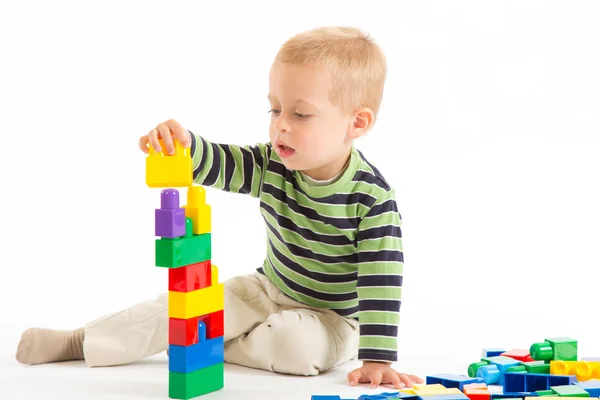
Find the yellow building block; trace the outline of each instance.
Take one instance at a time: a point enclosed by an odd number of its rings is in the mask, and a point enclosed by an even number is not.
[[[424,388],[422,389],[416,389],[414,392],[415,395],[420,396],[443,395],[441,394],[464,394],[457,388]]]
[[[581,382],[600,378],[600,362],[596,361],[570,361],[554,360],[550,362],[550,375],[563,375],[576,376],[577,380]]]
[[[152,188],[158,188],[189,187],[192,183],[192,161],[189,149],[185,149],[177,140],[174,140],[175,154],[171,156],[163,152],[156,152],[151,144],[149,147],[149,154],[146,159],[146,184]],[[165,149],[163,139],[159,139],[160,144],[162,149]]]
[[[193,228],[193,233],[197,235],[211,232],[211,206],[206,204],[206,198],[205,189],[200,186],[193,186],[188,188],[187,195],[187,204],[183,206],[186,217],[191,218]]]
[[[400,392],[412,394],[416,394],[417,391],[420,391],[421,393],[438,391],[445,391],[447,390],[443,385],[439,384],[416,384],[411,388],[407,388],[399,390]]]
[[[214,285],[218,283],[218,268],[216,265],[212,264],[211,265],[211,281],[212,285]]]
[[[189,292],[185,292],[169,291],[168,298],[168,314],[170,318],[188,319],[196,316],[200,316],[224,309],[224,284],[213,284],[212,286]]]

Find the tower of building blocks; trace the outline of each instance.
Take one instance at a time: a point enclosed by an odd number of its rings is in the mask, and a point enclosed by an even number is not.
[[[187,186],[188,173],[183,167],[188,165],[184,155],[177,153],[173,156],[160,157],[152,151],[147,160],[146,178],[149,187],[167,187],[161,191],[160,208],[155,210],[155,243],[155,266],[168,269],[169,363],[169,397],[175,399],[189,399],[222,389],[224,385],[224,286],[218,279],[218,267],[212,263],[210,208],[205,201],[205,189],[199,186],[188,186],[186,205],[180,207],[180,193],[175,187]],[[168,160],[180,156],[178,161]],[[188,170],[191,177],[191,162]]]

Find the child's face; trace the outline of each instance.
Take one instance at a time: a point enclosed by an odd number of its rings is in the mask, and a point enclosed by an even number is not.
[[[331,77],[327,71],[290,64],[276,63],[271,68],[269,80],[269,100],[271,107],[270,138],[273,148],[279,155],[286,167],[293,170],[299,170],[316,179],[327,179],[339,172],[346,162],[352,142],[352,137],[348,134],[353,125],[354,117],[345,114],[336,106],[330,102],[330,91]]]

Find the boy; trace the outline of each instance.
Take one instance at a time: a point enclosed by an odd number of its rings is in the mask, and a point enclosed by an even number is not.
[[[381,102],[386,72],[385,58],[378,46],[358,30],[351,28],[320,28],[299,34],[287,41],[280,49],[270,71],[268,99],[271,107],[270,142],[254,146],[239,146],[213,143],[187,130],[174,120],[163,122],[140,139],[140,147],[146,154],[150,145],[161,152],[158,138],[162,139],[168,154],[173,154],[173,139],[189,147],[192,156],[194,183],[260,198],[260,209],[267,226],[268,250],[263,266],[251,275],[236,277],[225,282],[225,361],[255,368],[296,375],[316,375],[358,357],[364,365],[348,374],[350,384],[370,382],[373,387],[388,382],[399,388],[423,382],[419,377],[396,372],[389,365],[397,359],[397,340],[403,268],[401,221],[393,191],[379,172],[353,145],[353,141],[368,132],[373,125]],[[167,294],[162,294],[156,299],[137,304],[128,309],[100,318],[72,332],[33,328],[24,332],[17,350],[17,360],[27,365],[83,358],[89,366],[105,366],[129,363],[166,350],[168,346]]]

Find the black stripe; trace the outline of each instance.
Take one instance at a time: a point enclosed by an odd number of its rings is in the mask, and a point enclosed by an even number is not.
[[[360,335],[377,336],[390,336],[396,338],[398,335],[398,325],[391,325],[361,324],[360,327]]]
[[[383,287],[387,286],[394,287],[401,287],[403,282],[403,275],[392,275],[378,274],[376,275],[364,275],[358,276],[357,287]]]
[[[356,240],[358,242],[369,239],[380,239],[386,237],[391,237],[402,238],[402,231],[400,227],[395,225],[388,225],[386,226],[376,227],[360,230],[357,235]]]
[[[287,268],[307,278],[313,279],[325,283],[345,283],[352,282],[357,280],[357,272],[353,272],[341,275],[332,275],[308,270],[292,260],[291,260],[279,251],[269,239],[269,245],[276,259]],[[354,293],[352,298],[357,298]],[[338,295],[342,297],[342,294]]]
[[[404,262],[403,256],[403,252],[398,250],[380,250],[378,251],[363,251],[357,254],[360,262]]]
[[[394,199],[389,199],[385,201],[372,207],[368,214],[368,216],[375,216],[383,214],[389,212],[398,212],[398,210],[396,202]]]
[[[296,200],[290,197],[282,190],[271,184],[265,182],[262,189],[264,193],[270,194],[277,200],[288,206],[292,210],[314,221],[322,222],[325,224],[330,225],[338,229],[357,230],[360,219],[358,217],[350,218],[341,218],[322,216],[315,210],[311,208],[303,206],[297,203]]]
[[[294,190],[299,192],[308,198],[315,202],[322,204],[344,205],[361,204],[369,208],[378,200],[373,196],[371,194],[358,192],[348,193],[339,193],[329,196],[316,198],[309,195],[301,188],[291,172],[284,167],[281,163],[275,162],[271,162],[269,165],[267,170],[276,174],[284,178],[289,184],[293,185]]]
[[[359,349],[358,354],[358,360],[375,360],[396,362],[398,360],[397,355],[397,351],[393,351],[378,349]]]
[[[206,162],[207,158],[206,149],[206,142],[201,136],[200,138],[200,143],[198,143],[199,147],[200,145],[202,149],[201,159],[197,167],[193,172],[193,179],[196,180],[201,171],[204,169]],[[194,137],[194,143],[196,140],[195,135]]]
[[[250,147],[249,151],[251,151],[254,156],[254,164],[255,164],[260,167],[261,171],[263,169],[264,161],[262,154],[261,154],[259,146],[252,146],[254,147]],[[247,151],[249,150],[245,149],[243,150]]]
[[[400,310],[401,302],[400,300],[359,300],[359,307],[360,311],[384,311],[397,312]]]
[[[334,309],[334,311],[340,315],[345,317],[351,315],[355,314],[359,312],[359,308],[358,305],[357,305],[350,308],[344,309]],[[359,319],[355,318],[353,319],[357,320]]]
[[[294,256],[301,257],[324,264],[335,264],[339,263],[354,264],[358,264],[358,257],[356,253],[352,253],[347,255],[331,256],[315,253],[308,249],[303,248],[284,239],[276,228],[271,225],[269,221],[265,220],[267,226],[274,236],[275,235],[280,242],[287,247]],[[357,272],[341,275],[335,275],[340,278],[329,282],[348,282],[357,280]],[[323,274],[322,279],[326,276],[332,276],[328,274]],[[306,270],[303,267],[302,270]]]
[[[230,145],[224,144],[220,146],[223,150],[225,155],[225,177],[224,186],[223,190],[227,192],[231,192],[230,186],[235,168],[235,160],[231,150]]]
[[[382,174],[373,164],[369,162],[363,154],[362,152],[358,151],[358,153],[363,160],[373,171],[380,184],[377,186],[379,186],[387,190],[390,190],[390,186],[385,179]]]
[[[354,245],[354,243],[347,237],[343,235],[323,235],[315,232],[309,229],[298,226],[290,219],[277,213],[273,207],[261,200],[260,206],[269,214],[276,219],[278,225],[289,230],[296,232],[306,240],[311,241],[315,241],[321,243],[333,245]]]
[[[284,282],[286,286],[295,291],[302,294],[322,301],[333,302],[349,301],[357,298],[357,293],[353,292],[341,294],[327,293],[319,292],[309,288],[307,288],[291,280],[286,277],[275,267],[270,259],[268,259],[276,275]]]
[[[367,183],[376,185],[381,188],[385,190],[389,190],[389,186],[374,175],[370,173],[365,171],[359,170],[357,172],[353,178],[353,181],[365,182]]]
[[[252,155],[252,151],[242,147],[239,148],[242,154],[243,174],[243,184],[239,189],[239,193],[246,194],[250,194],[252,189],[253,176],[255,172],[255,162]],[[255,161],[258,162],[258,160]]]

